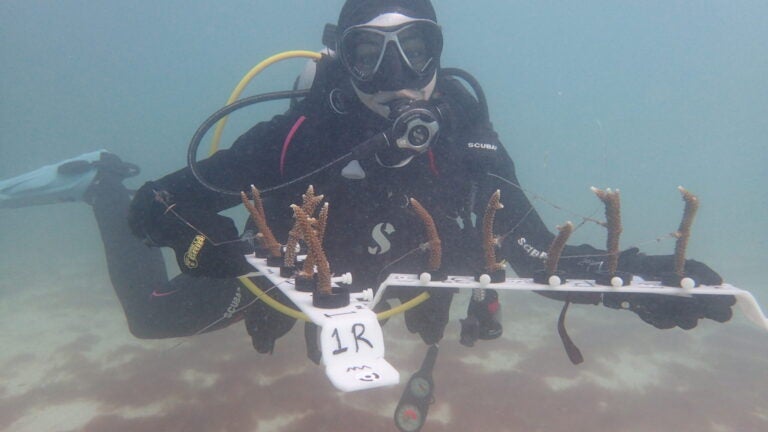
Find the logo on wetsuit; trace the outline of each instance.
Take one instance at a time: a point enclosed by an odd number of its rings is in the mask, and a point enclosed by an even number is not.
[[[242,299],[242,295],[239,287],[238,286],[236,292],[222,318],[227,319],[232,318],[237,311],[239,306]]]
[[[498,146],[493,144],[485,143],[473,142],[469,142],[471,143],[467,143],[467,147],[471,149],[475,149],[488,150],[496,151],[498,148]]]
[[[377,245],[368,247],[369,254],[374,255],[379,255],[388,252],[391,248],[391,243],[388,237],[396,231],[392,224],[387,222],[388,223],[380,223],[375,226],[374,227],[371,234],[373,240]]]
[[[193,240],[184,256],[184,264],[188,269],[193,269],[198,267],[198,262],[197,258],[200,252],[204,245],[205,241],[205,237],[201,235],[197,235]]]
[[[543,251],[540,251],[530,244],[527,241],[525,237],[520,237],[517,241],[518,245],[523,248],[526,254],[534,258],[538,258],[546,261],[547,256],[547,252]]]

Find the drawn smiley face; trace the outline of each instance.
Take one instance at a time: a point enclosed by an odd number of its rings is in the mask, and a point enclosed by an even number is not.
[[[356,379],[359,381],[366,382],[375,382],[381,379],[381,375],[375,372],[364,372],[356,375]]]

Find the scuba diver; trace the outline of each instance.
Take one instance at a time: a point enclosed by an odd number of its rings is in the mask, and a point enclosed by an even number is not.
[[[331,205],[324,245],[333,273],[351,272],[356,288],[375,288],[389,272],[418,273],[424,262],[412,254],[423,239],[423,228],[409,207],[409,198],[414,197],[432,214],[442,241],[444,269],[451,274],[475,274],[482,269],[481,219],[490,196],[499,189],[504,206],[496,215],[496,231],[508,233],[497,252],[520,277],[529,277],[544,266],[543,254],[554,238],[518,184],[513,163],[490,122],[482,90],[470,74],[440,66],[443,36],[430,0],[346,0],[335,26],[327,26],[323,41],[329,49],[316,63],[309,90],[282,114],[258,124],[239,137],[230,148],[130,192],[121,182],[139,171],[107,151],[95,152],[0,183],[0,207],[16,207],[62,201],[84,201],[92,206],[105,248],[111,281],[124,310],[131,333],[140,338],[180,337],[218,329],[243,319],[258,352],[272,352],[276,339],[291,329],[295,320],[276,312],[242,286],[236,277],[252,272],[243,255],[253,251],[254,227],[241,236],[232,220],[218,213],[242,203],[238,193],[254,185],[262,190],[266,213],[277,238],[286,238],[293,219],[290,207],[311,184]],[[721,296],[672,297],[644,294],[594,293],[568,297],[550,294],[559,300],[629,310],[657,328],[694,328],[701,318],[729,321],[733,299]],[[405,313],[406,327],[430,346],[443,338],[453,294],[447,290],[434,290],[428,300]],[[475,334],[465,344],[498,338],[502,333],[497,292],[488,289],[484,297],[471,299],[467,313],[476,325]],[[559,267],[572,278],[592,278],[607,258],[607,252],[588,245],[566,246]],[[619,269],[650,280],[673,269],[673,256],[648,256],[632,248],[620,252]],[[721,276],[702,263],[688,260],[685,272],[701,284],[721,284]],[[182,273],[169,281],[159,247],[172,247]],[[406,301],[420,293],[392,287],[390,300]],[[268,294],[288,303],[277,289]]]

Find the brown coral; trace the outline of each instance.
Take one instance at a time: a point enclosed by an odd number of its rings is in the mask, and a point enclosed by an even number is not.
[[[415,212],[422,221],[425,227],[428,239],[429,260],[428,265],[428,271],[436,271],[440,268],[441,262],[441,253],[442,255],[441,241],[439,237],[438,232],[433,219],[423,206],[414,198],[410,198],[410,202]]]
[[[606,221],[604,225],[607,229],[608,234],[606,243],[608,255],[608,274],[615,274],[618,266],[619,250],[619,238],[622,231],[620,203],[620,194],[618,189],[614,191],[610,189],[602,190],[592,187],[591,189],[604,204],[605,208]]]
[[[321,240],[315,227],[313,227],[313,219],[299,206],[294,204],[290,206],[293,209],[297,224],[300,228],[302,236],[309,248],[307,260],[311,262],[313,267],[316,266],[318,275],[318,291],[323,294],[332,294],[330,267],[327,258],[323,249]],[[312,270],[309,270],[309,276],[312,277]],[[327,210],[327,203],[325,207]]]
[[[485,270],[490,273],[504,269],[505,267],[504,263],[497,262],[496,253],[496,249],[498,245],[498,240],[493,233],[493,227],[497,210],[502,209],[503,205],[500,201],[500,190],[496,190],[489,200],[483,220],[483,242],[485,261]]]
[[[297,250],[299,242],[301,239],[301,230],[296,222],[289,232],[286,244],[286,250],[284,260],[284,266],[289,267],[293,267],[295,264]],[[317,207],[323,199],[325,195],[315,195],[314,189],[312,185],[309,185],[306,192],[302,196],[302,210],[309,216],[313,215]]]
[[[675,247],[674,260],[675,264],[674,271],[678,276],[684,276],[685,259],[687,246],[690,237],[691,227],[699,206],[699,201],[697,197],[685,189],[681,186],[678,187],[682,195],[685,205],[682,219],[679,228],[673,235],[677,238]]]
[[[241,191],[241,198],[244,205],[250,214],[256,225],[259,231],[258,237],[261,242],[263,247],[266,248],[271,257],[281,257],[281,246],[274,236],[268,225],[259,191],[255,186],[251,185],[251,193],[253,197],[253,203],[251,203],[246,193]]]
[[[550,275],[554,274],[557,270],[558,263],[567,241],[574,229],[573,224],[568,220],[563,226],[557,226],[558,234],[554,239],[547,253],[546,270],[547,274]]]

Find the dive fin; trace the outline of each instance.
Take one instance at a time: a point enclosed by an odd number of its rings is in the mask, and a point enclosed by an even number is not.
[[[33,171],[5,180],[0,180],[0,208],[20,208],[30,206],[66,202],[82,201],[88,187],[92,184],[98,173],[97,163],[101,160],[103,154],[110,154],[105,150],[100,150],[88,153],[50,165],[44,166]]]

